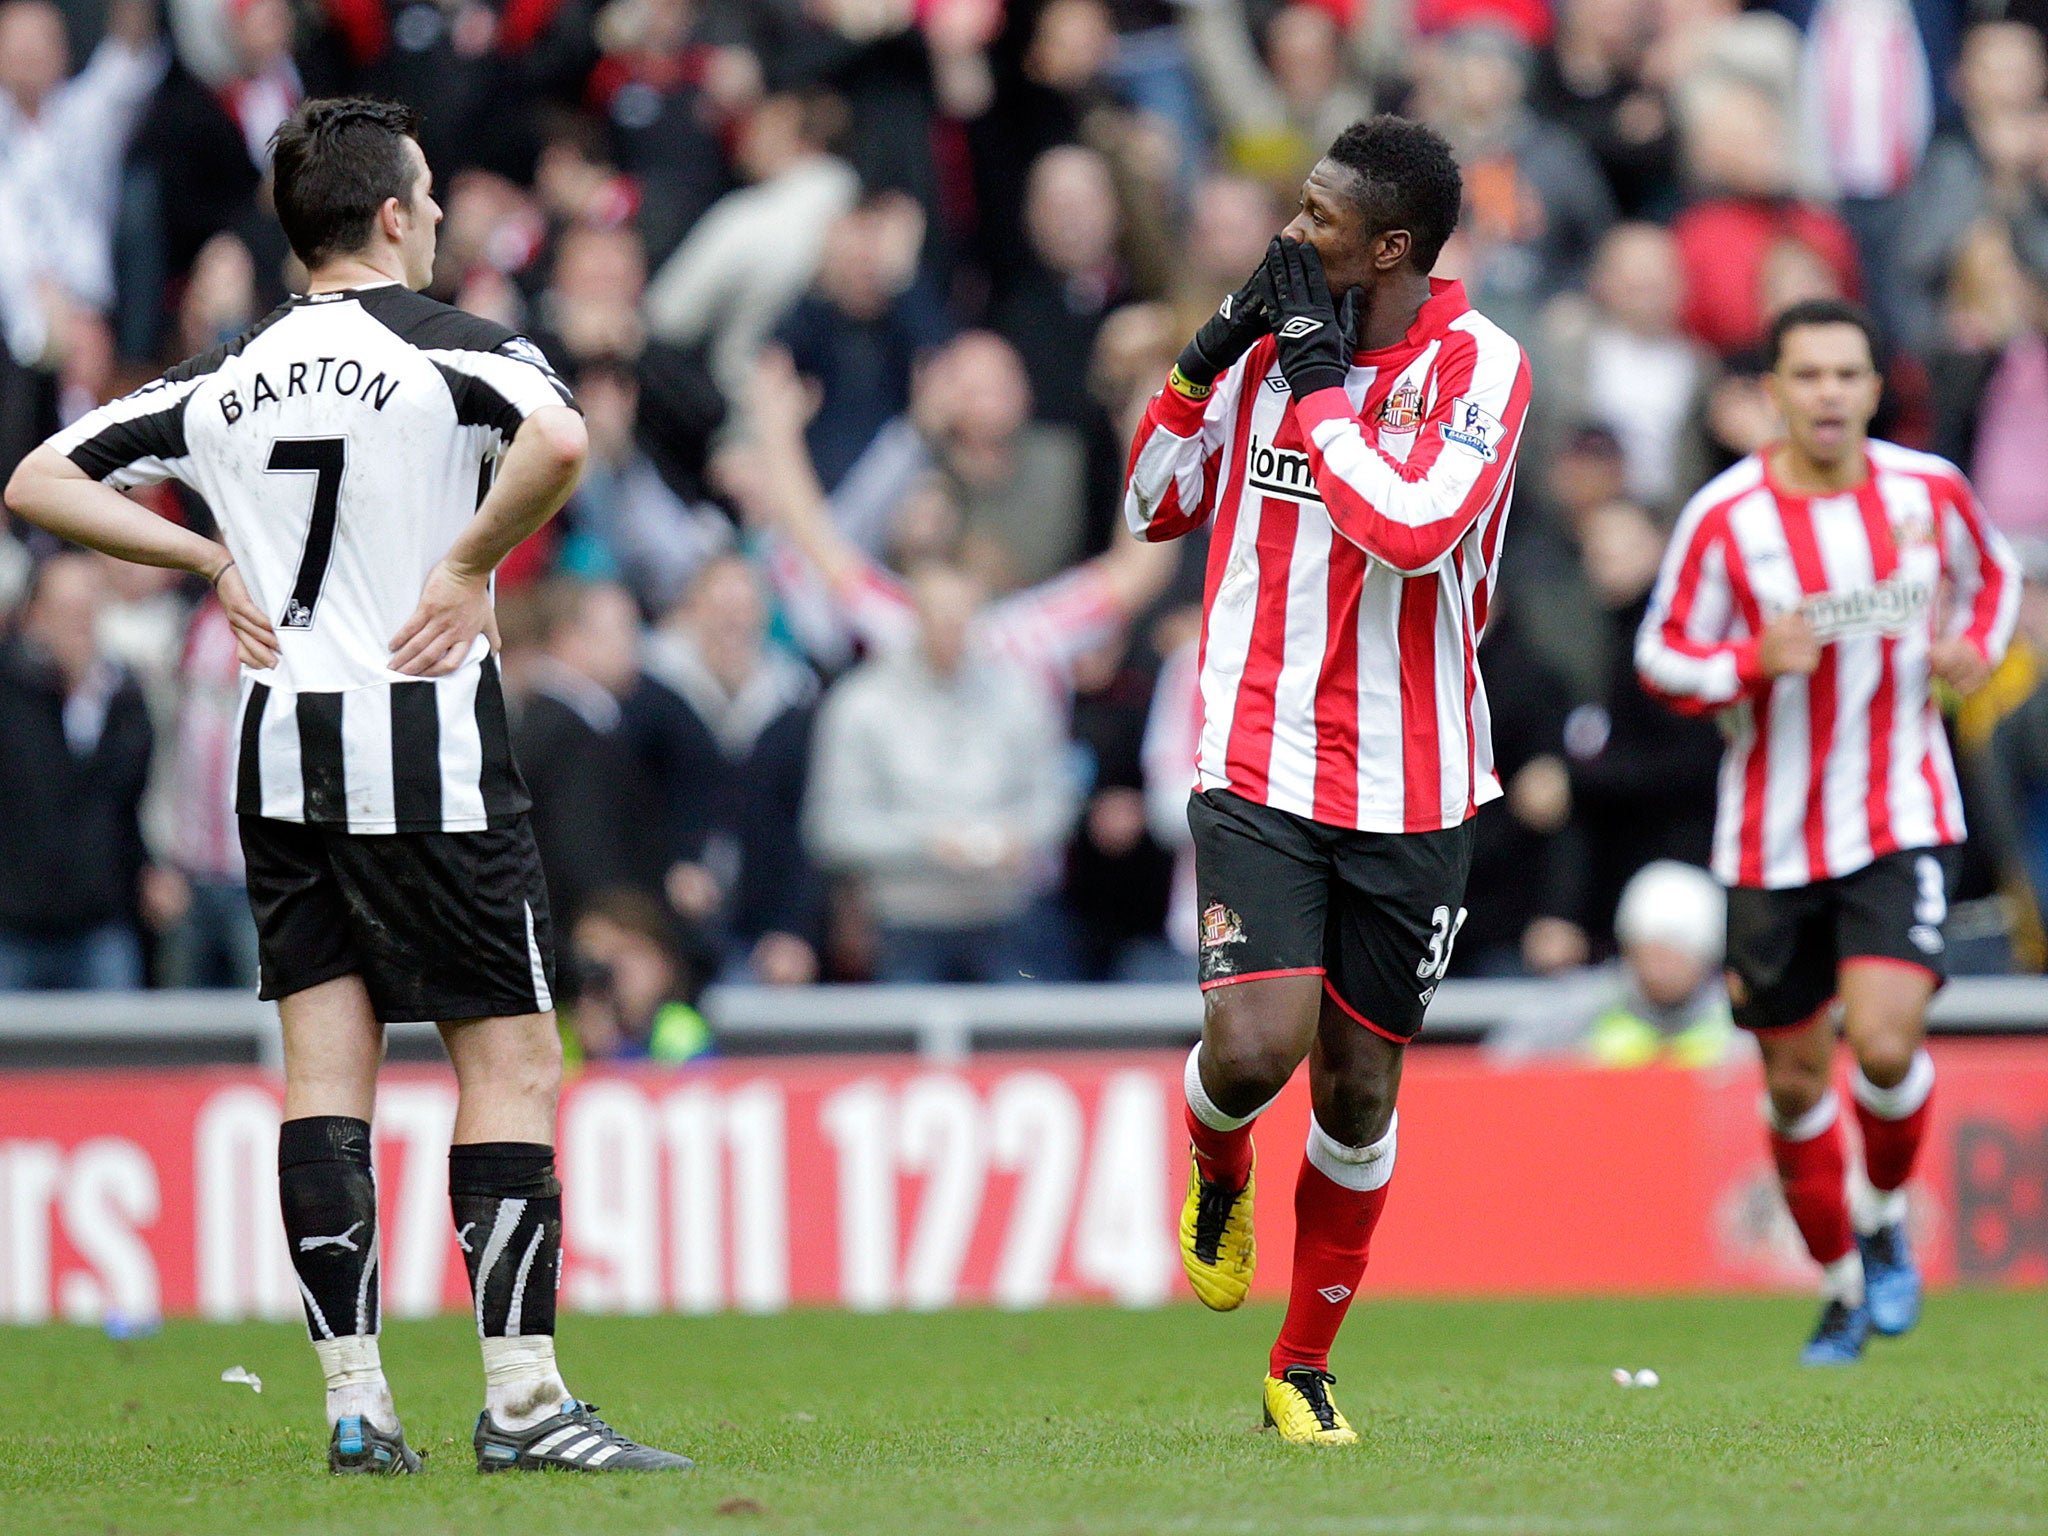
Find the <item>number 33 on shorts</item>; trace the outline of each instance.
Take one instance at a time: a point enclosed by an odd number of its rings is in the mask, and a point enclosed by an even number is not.
[[[1449,906],[1439,905],[1432,912],[1428,951],[1417,964],[1416,973],[1417,979],[1431,984],[1422,996],[1425,1004],[1433,994],[1436,984],[1442,981],[1447,973],[1455,943],[1467,915],[1466,908],[1459,906],[1454,917]]]

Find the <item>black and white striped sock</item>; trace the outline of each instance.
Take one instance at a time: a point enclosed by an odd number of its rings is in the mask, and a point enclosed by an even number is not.
[[[554,1362],[553,1339],[560,1256],[561,1198],[550,1146],[532,1143],[496,1142],[454,1145],[450,1152],[450,1191],[454,1220],[470,1278],[486,1371],[487,1409],[502,1428],[521,1429],[555,1413],[568,1395]]]

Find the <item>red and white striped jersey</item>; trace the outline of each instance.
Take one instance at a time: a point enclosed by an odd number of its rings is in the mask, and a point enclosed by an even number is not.
[[[1152,401],[1133,444],[1125,498],[1126,519],[1139,536],[1162,541],[1216,520],[1207,566],[1200,680],[1203,715],[1197,781],[1322,823],[1369,831],[1414,832],[1457,826],[1500,792],[1477,660],[1531,384],[1521,346],[1467,304],[1461,284],[1432,280],[1432,294],[1399,344],[1355,357],[1346,384],[1294,401],[1277,366],[1274,340],[1262,339],[1198,404],[1168,388]]]
[[[1869,475],[1858,489],[1828,498],[1788,494],[1773,482],[1764,452],[1744,459],[1701,489],[1681,515],[1639,634],[1635,658],[1644,685],[1684,713],[1720,713],[1729,740],[1720,775],[1713,861],[1725,884],[1781,889],[1843,876],[1892,851],[1957,842],[1964,833],[1962,805],[1942,722],[1930,692],[1930,649],[1937,636],[1964,634],[1995,664],[2013,632],[2021,582],[2007,542],[1986,522],[1963,475],[1944,459],[1877,440],[1868,444]],[[1801,609],[1824,644],[1814,674],[1765,680],[1758,665],[1759,633],[1771,617]]]

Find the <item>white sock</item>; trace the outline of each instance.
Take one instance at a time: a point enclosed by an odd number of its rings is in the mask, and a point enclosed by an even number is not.
[[[1855,1068],[1852,1079],[1852,1091],[1857,1101],[1872,1114],[1885,1120],[1899,1120],[1914,1114],[1925,1104],[1933,1089],[1936,1073],[1930,1054],[1923,1048],[1915,1053],[1905,1077],[1891,1088],[1880,1088],[1864,1075],[1860,1065]]]
[[[1850,1199],[1853,1224],[1858,1233],[1867,1236],[1903,1222],[1907,1214],[1907,1199],[1904,1189],[1878,1191],[1863,1178],[1856,1177],[1851,1180]]]
[[[1245,1116],[1233,1117],[1221,1110],[1210,1097],[1202,1080],[1200,1070],[1201,1043],[1197,1042],[1190,1052],[1184,1068],[1184,1094],[1197,1119],[1212,1129],[1222,1132],[1234,1131],[1250,1123],[1266,1111],[1277,1098],[1277,1094]]]
[[[481,1341],[486,1383],[486,1408],[495,1423],[508,1430],[526,1429],[559,1412],[571,1397],[557,1369],[553,1335],[530,1335],[507,1337],[485,1337]]]
[[[1864,1274],[1860,1252],[1853,1248],[1846,1255],[1823,1268],[1822,1293],[1824,1298],[1841,1301],[1844,1305],[1854,1308],[1864,1302]]]
[[[391,1394],[382,1369],[377,1335],[350,1335],[312,1341],[326,1379],[326,1412],[330,1429],[346,1416],[360,1415],[384,1431],[394,1431],[400,1425]]]
[[[1312,1113],[1307,1148],[1307,1160],[1333,1182],[1342,1187],[1362,1192],[1383,1188],[1392,1179],[1397,1147],[1398,1115],[1396,1110],[1383,1137],[1368,1145],[1355,1148],[1338,1142],[1327,1133]]]

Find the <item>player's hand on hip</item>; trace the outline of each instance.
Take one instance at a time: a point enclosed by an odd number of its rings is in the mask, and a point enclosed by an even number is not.
[[[1773,678],[1788,675],[1808,676],[1812,674],[1819,665],[1821,644],[1804,614],[1795,610],[1779,615],[1768,622],[1761,634],[1758,652],[1758,665],[1766,677]]]
[[[1272,294],[1274,332],[1281,369],[1296,400],[1326,388],[1343,386],[1349,371],[1345,326],[1329,290],[1321,258],[1315,247],[1277,236],[1269,246],[1265,275]],[[1355,299],[1347,293],[1347,304],[1355,306]]]
[[[210,578],[235,636],[240,663],[256,670],[266,670],[275,666],[280,658],[276,634],[266,614],[255,603],[235,563],[231,559]]]
[[[1951,636],[1933,642],[1929,655],[1930,668],[1935,676],[1962,695],[1973,693],[1988,681],[1992,671],[1990,664],[1976,644],[1965,636]]]
[[[487,630],[491,608],[488,577],[457,571],[444,560],[430,573],[416,611],[391,641],[391,669],[413,676],[427,677],[445,675],[456,670],[467,657],[477,636]]]

